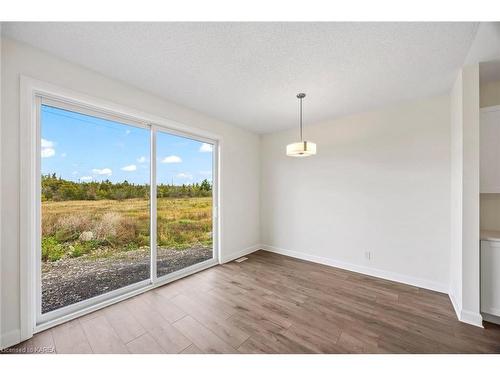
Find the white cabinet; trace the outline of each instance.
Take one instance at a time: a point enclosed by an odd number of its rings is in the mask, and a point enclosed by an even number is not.
[[[484,320],[490,320],[496,323],[500,323],[500,241],[495,241],[481,240],[481,312],[487,314],[483,314]]]
[[[493,106],[495,107],[482,108],[480,118],[480,193],[500,193],[500,106]]]

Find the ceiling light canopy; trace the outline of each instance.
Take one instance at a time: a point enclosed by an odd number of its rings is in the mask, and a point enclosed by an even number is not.
[[[287,145],[286,150],[286,155],[293,157],[304,157],[311,156],[316,154],[316,144],[312,142],[306,141],[303,140],[302,109],[302,101],[306,95],[305,93],[300,93],[296,95],[299,100],[300,104],[299,124],[300,128],[300,142],[291,143]]]

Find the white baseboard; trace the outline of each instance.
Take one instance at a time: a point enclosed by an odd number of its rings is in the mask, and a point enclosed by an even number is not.
[[[483,328],[483,323],[482,325],[483,317],[481,314],[473,312],[468,310],[462,309],[457,300],[455,296],[451,292],[447,295],[449,295],[450,300],[455,311],[457,317],[459,321],[465,323]]]
[[[4,334],[0,337],[0,350],[4,349],[17,344],[20,343],[20,330],[16,329],[18,330],[13,330]]]
[[[229,254],[228,256],[222,257],[221,256],[220,262],[221,264],[226,263],[259,250],[263,248],[262,247],[259,243],[255,245],[251,246],[235,253]]]
[[[447,285],[442,284],[427,280],[392,272],[365,266],[358,265],[329,258],[317,256],[295,251],[288,250],[268,245],[262,245],[261,247],[263,250],[288,256],[304,260],[326,265],[380,278],[405,284],[448,294],[449,289]]]
[[[461,314],[461,305],[459,305],[457,300],[455,296],[450,292],[449,291],[448,295],[450,299],[452,305],[454,309],[456,315],[459,320],[460,320]]]
[[[483,328],[483,324],[482,323],[483,319],[481,315],[481,314],[467,310],[462,309],[461,312],[459,319],[462,322],[479,327]]]

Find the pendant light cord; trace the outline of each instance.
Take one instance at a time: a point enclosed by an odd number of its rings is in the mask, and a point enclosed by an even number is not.
[[[301,142],[303,142],[303,138],[302,121],[302,102],[303,98],[301,97],[299,98],[300,102],[300,138]]]

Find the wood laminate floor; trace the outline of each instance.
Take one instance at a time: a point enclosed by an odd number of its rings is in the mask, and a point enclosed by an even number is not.
[[[299,260],[263,251],[259,251],[248,256],[248,260],[241,263],[233,262],[212,268],[40,333],[29,340],[16,346],[21,352],[43,347],[58,353],[500,353],[500,326],[486,323],[484,329],[461,323],[457,319],[447,295],[338,269]]]

